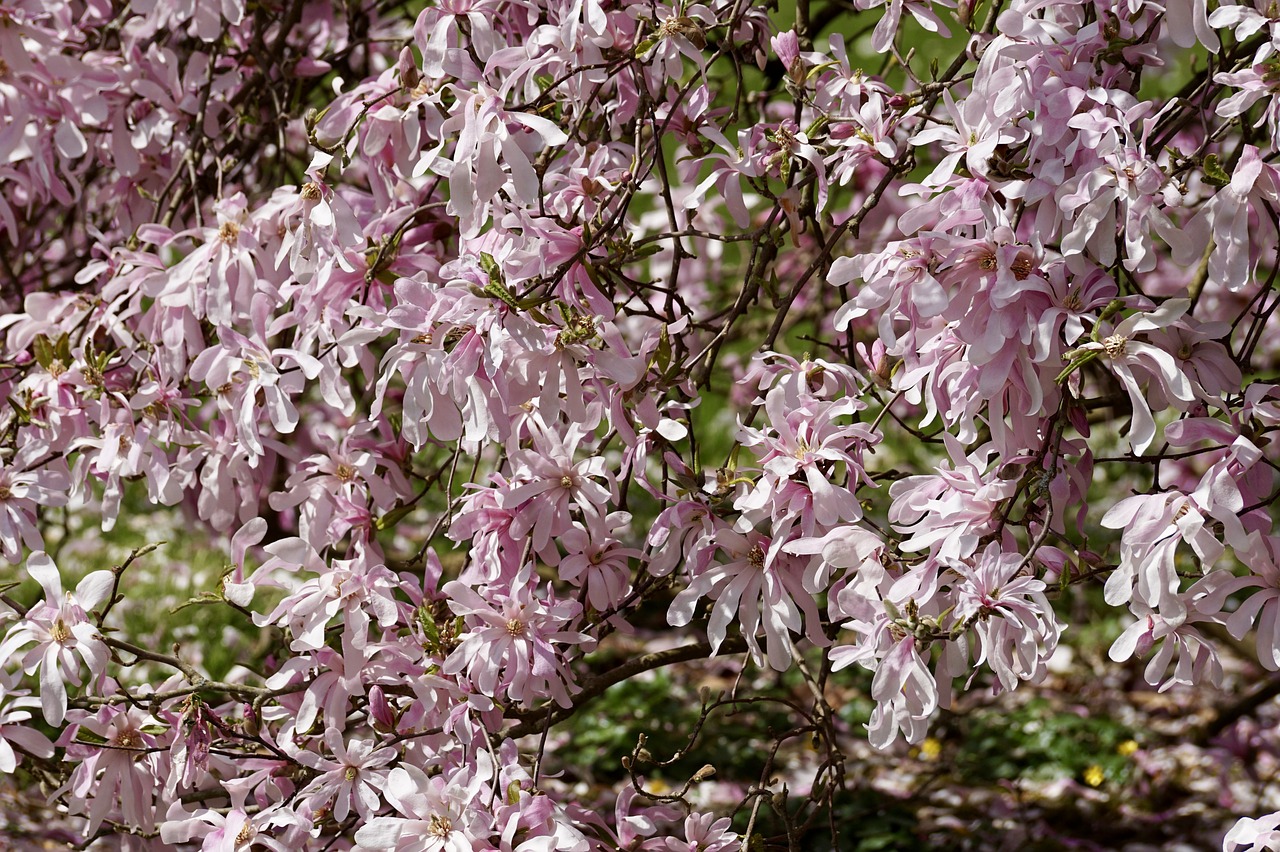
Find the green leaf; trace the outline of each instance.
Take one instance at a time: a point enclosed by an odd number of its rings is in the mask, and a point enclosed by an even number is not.
[[[48,370],[56,357],[54,348],[47,336],[43,334],[38,334],[33,342],[33,351],[37,362],[44,368]]]
[[[205,591],[200,593],[198,596],[191,598],[169,610],[170,613],[177,613],[184,609],[193,606],[223,603],[225,599],[218,593]]]
[[[1210,154],[1204,157],[1203,164],[1203,169],[1206,182],[1218,187],[1224,187],[1230,184],[1231,180],[1231,176],[1225,171],[1221,164],[1217,154]]]
[[[394,526],[411,512],[415,507],[411,504],[394,508],[378,518],[374,525],[377,530],[384,530]]]
[[[15,411],[18,421],[20,425],[28,425],[32,423],[32,419],[29,411],[14,398],[10,397],[8,401]]]

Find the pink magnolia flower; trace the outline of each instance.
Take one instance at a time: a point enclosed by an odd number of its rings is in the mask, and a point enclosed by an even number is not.
[[[910,531],[911,536],[899,546],[906,551],[930,550],[943,558],[964,559],[976,551],[980,537],[992,531],[998,521],[1001,504],[1017,490],[1017,480],[1004,479],[991,469],[995,446],[987,444],[966,455],[963,445],[947,432],[942,437],[951,459],[950,468],[938,467],[935,474],[906,477],[894,483],[888,492],[893,501],[888,518],[899,530]]]
[[[324,741],[333,755],[332,760],[309,750],[299,750],[292,756],[305,766],[322,773],[300,792],[308,806],[314,809],[331,803],[334,818],[339,822],[345,821],[353,808],[358,815],[369,820],[381,804],[380,794],[386,787],[388,773],[382,768],[397,758],[397,749],[389,746],[375,748],[376,741],[354,738],[345,743],[340,730],[330,729],[325,732]]]
[[[66,504],[71,486],[71,480],[64,461],[51,461],[43,465],[28,452],[20,451],[8,466],[0,462],[0,552],[11,562],[19,562],[24,546],[33,551],[43,550],[44,542],[35,521],[43,507],[58,507]]]
[[[110,817],[144,833],[154,830],[160,771],[159,739],[145,730],[156,725],[157,720],[135,707],[122,708],[108,704],[92,717],[77,711],[81,717],[77,725],[68,728],[59,744],[66,746],[69,761],[81,757],[63,790],[70,793],[71,812],[87,815],[86,837],[93,837],[103,822]],[[80,727],[97,736],[103,745],[82,745],[82,739],[66,740]]]
[[[691,574],[700,574],[710,562],[715,552],[714,539],[715,525],[713,512],[706,503],[691,499],[678,502],[663,510],[653,522],[646,541],[652,552],[648,566],[649,572],[656,576],[666,576],[674,570],[678,564],[686,564]]]
[[[349,273],[357,268],[348,253],[365,245],[363,230],[351,205],[324,180],[324,173],[334,158],[326,152],[316,152],[307,171],[308,180],[299,189],[296,196],[284,195],[289,200],[280,212],[284,220],[297,223],[286,230],[276,254],[274,265],[278,269],[285,258],[289,259],[288,268],[305,284],[321,269],[322,260],[330,260]]]
[[[1025,567],[1022,554],[1004,552],[993,542],[979,555],[973,566],[956,566],[952,569],[964,579],[956,588],[954,618],[965,622],[977,638],[978,652],[975,664],[987,663],[996,674],[1003,688],[1012,691],[1020,680],[1037,681],[1047,673],[1046,663],[1056,650],[1062,626],[1045,595],[1045,583],[1022,571]]]
[[[1247,817],[1240,819],[1225,836],[1223,842],[1223,852],[1262,852],[1275,849],[1280,843],[1280,811],[1256,819]]]
[[[10,774],[14,772],[21,755],[14,750],[14,745],[24,753],[47,759],[55,754],[53,745],[43,733],[28,724],[32,717],[29,708],[38,707],[40,703],[37,699],[27,696],[24,691],[16,692],[6,686],[4,680],[0,678],[0,773]]]
[[[245,810],[244,797],[233,794],[233,800],[240,799],[237,805],[225,813],[221,809],[201,808],[189,813],[179,801],[173,802],[159,827],[161,841],[170,844],[188,843],[199,839],[201,852],[246,852],[251,849],[264,847],[279,852],[291,852],[291,846],[273,836],[284,828],[302,826],[302,819],[295,815],[282,803],[271,806],[251,814]]]
[[[1184,541],[1190,544],[1199,558],[1204,571],[1208,572],[1225,550],[1208,525],[1209,513],[1196,497],[1175,492],[1161,494],[1132,496],[1118,502],[1107,511],[1101,521],[1104,526],[1123,530],[1120,563],[1105,584],[1105,598],[1108,605],[1117,606],[1134,599],[1170,618],[1178,618],[1183,602],[1174,558],[1177,545]]]
[[[539,141],[544,147],[565,144],[568,138],[564,131],[544,117],[526,112],[506,111],[501,97],[482,83],[473,91],[458,86],[455,110],[440,130],[444,136],[458,134],[449,163],[443,158],[431,167],[448,176],[450,191],[450,212],[457,216],[463,235],[467,237],[476,236],[490,216],[498,192],[509,185],[514,197],[530,205],[537,202],[540,183],[533,166],[533,157],[529,150]]]
[[[331,620],[341,614],[345,640],[360,648],[367,642],[368,627],[373,618],[382,627],[389,627],[399,619],[399,611],[393,594],[400,582],[391,570],[361,548],[352,548],[352,558],[325,563],[314,550],[298,538],[274,543],[268,549],[276,559],[263,563],[253,581],[255,585],[263,585],[257,575],[266,576],[278,568],[305,568],[319,575],[294,586],[291,592],[267,615],[254,614],[255,621],[261,625],[276,623],[288,626],[293,636],[291,647],[297,653],[315,651],[325,647],[325,632]]]
[[[1239,291],[1249,283],[1258,260],[1259,251],[1254,247],[1261,245],[1259,229],[1268,227],[1266,216],[1254,218],[1253,211],[1280,204],[1280,171],[1265,161],[1256,146],[1244,145],[1228,186],[1221,187],[1203,206],[1187,226],[1191,238],[1188,245],[1175,252],[1177,262],[1190,263],[1211,237],[1213,245],[1208,264],[1209,280],[1221,284],[1231,291]],[[1219,113],[1226,116],[1235,114],[1230,105],[1240,100],[1242,93],[1219,104]],[[1243,75],[1222,75],[1215,77],[1220,82],[1231,82]],[[1272,223],[1269,227],[1273,235],[1277,227]],[[1280,119],[1273,118],[1273,128]]]
[[[945,38],[950,36],[950,31],[933,11],[933,6],[953,7],[953,3],[948,0],[855,0],[855,7],[860,10],[870,9],[882,5],[886,7],[885,13],[873,32],[872,39],[872,49],[879,53],[887,52],[899,32],[902,13],[907,11],[923,29],[931,33],[936,33]]]
[[[682,57],[690,60],[700,70],[705,70],[707,30],[717,24],[716,14],[702,3],[681,4],[677,7],[664,3],[630,5],[627,9],[628,14],[637,18],[643,17],[651,25],[647,33],[648,49],[637,55],[647,63],[653,63],[650,78],[656,81],[679,80],[683,75]]]
[[[1120,380],[1131,401],[1133,413],[1128,439],[1135,453],[1143,454],[1155,440],[1156,425],[1152,415],[1152,391],[1159,391],[1159,405],[1171,404],[1184,410],[1195,398],[1188,378],[1170,353],[1151,343],[1136,339],[1136,335],[1167,327],[1182,316],[1191,304],[1185,299],[1169,299],[1153,312],[1132,314],[1115,325],[1109,333],[1095,335],[1100,339],[1082,344],[1077,352],[1095,352],[1105,357],[1105,362]],[[1148,391],[1144,391],[1140,383],[1143,376],[1152,382]]]
[[[877,702],[867,726],[871,744],[878,749],[888,748],[901,730],[908,743],[918,743],[926,735],[928,721],[938,707],[939,687],[921,655],[920,643],[912,635],[906,635],[894,642],[889,652],[875,663],[870,696]],[[839,670],[857,662],[867,663],[871,661],[865,649],[857,649],[850,646],[841,646],[831,650],[832,670]]]
[[[1013,146],[1024,140],[1026,131],[1015,127],[1006,116],[995,111],[1001,108],[1011,111],[1016,104],[1011,98],[1002,96],[993,100],[991,95],[1003,88],[1007,90],[1016,71],[1010,66],[997,76],[985,78],[988,88],[977,89],[957,104],[949,89],[944,90],[944,102],[954,125],[934,125],[915,134],[909,142],[916,147],[939,143],[947,153],[923,183],[931,188],[946,185],[962,161],[969,173],[975,177],[986,178],[992,155],[998,146]],[[880,26],[890,19],[887,15]]]
[[[604,612],[622,603],[630,589],[631,563],[644,557],[639,549],[624,547],[615,534],[630,524],[631,516],[627,513],[611,513],[606,519],[589,521],[585,526],[576,522],[559,540],[567,553],[559,562],[557,569],[560,578],[581,588],[587,604],[598,612]]]
[[[672,852],[729,852],[740,847],[742,840],[731,828],[731,820],[727,817],[717,818],[713,813],[692,813],[684,821],[684,839],[666,838],[666,848]]]
[[[1216,687],[1221,687],[1223,670],[1215,648],[1194,625],[1203,622],[1220,623],[1219,613],[1223,601],[1232,586],[1226,572],[1218,572],[1201,579],[1182,595],[1182,603],[1169,618],[1157,612],[1136,599],[1129,608],[1137,617],[1113,643],[1108,653],[1113,662],[1124,662],[1132,657],[1143,656],[1153,649],[1158,648],[1143,671],[1146,682],[1164,692],[1176,684],[1191,686],[1206,682]],[[1173,674],[1168,674],[1169,663],[1174,663]]]
[[[724,526],[715,533],[715,542],[728,561],[714,563],[691,579],[688,586],[676,595],[668,611],[668,624],[679,627],[690,624],[698,601],[705,596],[715,600],[706,631],[714,654],[726,638],[729,625],[737,621],[753,658],[759,666],[767,662],[776,671],[787,671],[794,659],[792,634],[804,634],[817,646],[826,645],[813,595],[805,590],[799,560],[780,551],[769,538],[758,533],[742,534]],[[761,649],[758,638],[762,630],[765,636],[767,652]]]
[[[104,602],[112,590],[114,578],[110,571],[95,571],[85,576],[73,592],[63,592],[60,571],[46,553],[38,550],[27,559],[27,573],[43,587],[45,597],[28,611],[9,631],[0,645],[0,659],[12,659],[17,652],[31,644],[35,645],[22,658],[21,665],[28,675],[39,671],[41,704],[45,720],[52,725],[61,725],[67,711],[66,681],[79,685],[82,661],[93,678],[103,675],[109,656],[108,648],[86,612]]]
[[[444,662],[441,670],[449,676],[464,672],[482,694],[496,698],[508,695],[512,700],[528,707],[541,698],[552,698],[563,707],[571,706],[570,691],[575,689],[571,673],[556,645],[575,644],[591,648],[595,641],[587,634],[566,629],[581,614],[581,605],[574,601],[543,600],[534,596],[527,582],[517,581],[508,595],[488,590],[485,596],[457,581],[451,581],[442,588],[452,610],[467,620],[468,630],[457,647]]]
[[[412,764],[397,767],[390,772],[385,789],[387,799],[401,816],[382,816],[371,819],[356,832],[357,848],[364,850],[394,850],[398,852],[464,852],[492,849],[493,818],[483,806],[485,792],[491,782],[492,769],[487,762],[477,762],[477,768],[463,767],[451,772],[430,776]]]
[[[1237,549],[1237,556],[1251,571],[1250,575],[1238,578],[1230,583],[1231,591],[1240,591],[1252,587],[1261,587],[1245,600],[1226,620],[1225,625],[1235,639],[1241,639],[1257,623],[1256,647],[1259,660],[1263,667],[1270,671],[1280,671],[1280,538],[1274,535],[1263,537],[1256,534],[1251,535],[1250,549]]]
[[[870,484],[862,467],[862,453],[880,440],[865,424],[839,422],[853,415],[864,406],[860,401],[848,397],[838,401],[819,401],[810,397],[789,401],[786,385],[779,385],[765,397],[765,410],[768,415],[768,429],[741,428],[739,442],[755,451],[765,474],[755,486],[735,502],[735,508],[745,512],[767,510],[774,515],[799,515],[805,534],[812,534],[815,524],[826,527],[861,517],[861,507],[854,492],[860,484]],[[802,484],[797,498],[783,499],[789,482]],[[843,470],[845,482],[831,482],[832,476],[837,469]]]
[[[538,418],[529,419],[533,447],[511,451],[512,479],[501,499],[502,507],[512,512],[511,534],[517,538],[532,534],[532,546],[541,553],[548,545],[551,538],[567,532],[571,525],[570,506],[576,506],[586,517],[601,518],[616,486],[603,457],[596,456],[575,462],[574,457],[587,434],[586,430],[575,424],[564,428],[562,436]],[[609,487],[599,484],[596,479],[603,479]]]
[[[270,351],[263,345],[229,328],[221,330],[221,344],[203,351],[190,366],[190,378],[204,383],[216,396],[219,407],[235,425],[237,438],[248,448],[251,463],[264,453],[260,433],[258,399],[262,397],[271,421],[277,432],[287,434],[296,428],[299,416],[291,397],[302,389],[305,379],[315,379],[323,368],[313,356],[287,348]],[[292,361],[292,367],[277,367],[276,360]]]

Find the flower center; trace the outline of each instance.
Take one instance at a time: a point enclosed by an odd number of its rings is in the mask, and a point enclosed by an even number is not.
[[[563,475],[560,480],[560,486],[565,489],[573,488],[574,484],[574,478],[570,475]]]
[[[141,739],[137,731],[130,729],[126,729],[117,734],[113,741],[114,745],[121,748],[137,748],[141,743]]]
[[[303,185],[300,193],[302,200],[314,201],[318,200],[322,197],[320,186],[314,182],[310,181]]]
[[[72,637],[72,633],[61,617],[54,620],[54,622],[50,630],[50,636],[57,644],[66,644]]]
[[[246,822],[242,827],[235,839],[236,845],[245,845],[256,835],[252,823]]]
[[[1032,270],[1032,262],[1030,258],[1024,255],[1019,255],[1010,266],[1016,280],[1024,280],[1029,277]]]
[[[433,837],[444,838],[449,836],[452,832],[452,824],[449,818],[434,813],[430,818],[427,829],[427,834]]]
[[[10,486],[7,484],[0,484],[0,501],[4,501],[9,500],[12,496],[12,492]]]
[[[753,545],[747,555],[747,562],[754,568],[759,569],[763,569],[765,561],[765,553],[760,545]]]
[[[353,481],[355,477],[355,469],[349,464],[345,462],[338,464],[335,475],[342,483],[349,483]]]
[[[677,36],[683,36],[700,50],[706,47],[706,36],[697,20],[686,16],[674,16],[663,21],[657,30],[659,39]]]
[[[218,236],[220,241],[226,244],[233,244],[236,240],[240,232],[240,227],[236,222],[226,221],[219,227]]]
[[[349,766],[345,768],[344,777],[346,781],[354,781],[357,777],[359,773],[358,767],[353,766]]]
[[[526,629],[526,625],[518,619],[513,618],[507,621],[505,627],[508,634],[513,637],[518,637],[524,635]]]
[[[1128,338],[1124,336],[1116,334],[1104,338],[1102,342],[1105,351],[1108,357],[1115,359],[1124,355],[1126,351]]]

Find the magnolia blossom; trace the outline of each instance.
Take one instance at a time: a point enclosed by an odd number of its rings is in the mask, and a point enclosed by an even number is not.
[[[966,455],[963,446],[948,433],[944,433],[944,440],[951,458],[951,468],[939,468],[935,474],[908,477],[892,484],[889,493],[893,501],[889,516],[890,521],[903,530],[910,530],[913,535],[900,545],[905,551],[933,549],[943,558],[964,558],[974,553],[980,537],[993,529],[1001,502],[1017,491],[1017,482],[1001,477],[988,466],[995,447],[986,445]]]
[[[1027,564],[1019,553],[1003,553],[994,542],[984,550],[973,567],[958,566],[954,569],[965,580],[957,589],[954,617],[968,624],[978,640],[977,664],[987,663],[997,675],[1003,689],[1012,690],[1021,679],[1037,681],[1047,673],[1046,663],[1056,650],[1062,627],[1045,594],[1045,582],[1022,573]]]
[[[23,752],[41,758],[53,757],[54,746],[44,734],[26,724],[32,717],[29,708],[39,707],[40,702],[36,699],[6,688],[0,679],[0,773],[13,774],[21,755],[14,750],[15,745]]]
[[[1170,299],[1151,313],[1134,313],[1115,325],[1108,333],[1095,335],[1098,339],[1081,345],[1078,351],[1099,353],[1120,381],[1129,397],[1133,410],[1128,440],[1135,453],[1142,454],[1153,444],[1156,433],[1150,396],[1141,386],[1139,378],[1149,378],[1152,384],[1149,390],[1159,390],[1160,405],[1171,405],[1185,409],[1195,398],[1187,377],[1171,354],[1155,345],[1136,339],[1135,335],[1166,327],[1182,316],[1188,310],[1189,302],[1184,299]]]
[[[905,636],[895,642],[888,654],[876,662],[871,692],[876,704],[867,726],[871,744],[877,748],[887,748],[901,731],[908,743],[918,743],[926,734],[928,721],[938,707],[939,693],[936,682],[922,658],[919,644],[913,636]],[[845,646],[832,649],[831,656],[833,670],[839,670],[854,662],[870,661],[863,651]]]
[[[91,622],[87,612],[107,600],[113,589],[114,577],[110,571],[95,571],[85,576],[73,592],[63,592],[60,572],[46,552],[38,551],[28,556],[26,572],[42,586],[45,597],[9,630],[0,646],[0,660],[14,659],[17,652],[29,645],[35,644],[21,659],[21,665],[28,675],[39,672],[41,706],[45,720],[52,725],[61,725],[67,711],[66,681],[79,686],[82,662],[94,679],[103,673],[110,654],[96,625]]]
[[[338,729],[328,729],[323,739],[333,755],[332,759],[322,757],[310,751],[299,751],[295,758],[302,764],[320,773],[313,782],[301,791],[312,809],[323,805],[331,806],[334,818],[340,822],[346,820],[352,809],[367,820],[380,805],[380,793],[386,788],[387,774],[381,769],[396,758],[396,749],[389,747],[376,748],[375,742],[357,738],[345,743]]]
[[[754,659],[761,665],[767,660],[774,670],[783,671],[790,667],[794,656],[792,634],[803,634],[817,645],[827,644],[819,629],[819,617],[812,596],[804,590],[801,575],[794,560],[774,547],[767,537],[755,533],[743,535],[725,527],[716,532],[715,541],[728,561],[713,564],[697,576],[672,601],[667,617],[670,624],[681,627],[691,621],[697,600],[709,596],[715,601],[707,627],[707,635],[714,653],[726,638],[728,626],[737,620]],[[767,653],[761,649],[757,637],[764,630]]]
[[[91,838],[105,819],[113,816],[151,832],[156,816],[155,798],[159,785],[159,761],[156,737],[145,731],[156,721],[140,709],[105,706],[94,716],[77,712],[79,726],[99,738],[103,746],[74,746],[68,749],[69,756],[81,756],[64,789],[69,792],[72,812],[85,814],[88,820],[86,834]]]
[[[199,838],[203,852],[241,852],[254,848],[266,848],[280,852],[288,852],[289,847],[274,837],[273,832],[290,826],[301,827],[300,821],[290,816],[288,809],[281,804],[267,808],[251,815],[244,810],[243,803],[224,814],[219,809],[201,808],[189,813],[180,803],[174,802],[159,827],[161,840],[170,844],[187,843]]]
[[[1223,852],[1260,852],[1276,848],[1280,841],[1280,811],[1257,819],[1245,817],[1235,824],[1225,837],[1223,843]]]
[[[321,371],[320,361],[297,350],[280,350],[270,352],[260,344],[228,328],[224,335],[226,342],[223,347],[206,349],[191,366],[190,374],[193,379],[204,382],[218,394],[219,406],[235,425],[237,435],[250,452],[250,459],[254,460],[264,452],[258,422],[258,396],[262,395],[273,426],[280,433],[290,433],[297,427],[298,413],[290,397],[299,387],[299,379],[314,379]],[[295,364],[294,369],[282,370],[273,361],[281,356]]]
[[[593,480],[604,479],[612,489],[613,481],[601,457],[597,456],[575,462],[574,457],[585,435],[583,431],[575,427],[568,428],[562,441],[545,426],[535,419],[531,421],[534,448],[514,451],[511,455],[515,471],[512,481],[502,497],[502,506],[513,513],[512,534],[519,537],[530,535],[535,549],[540,551],[546,548],[552,536],[564,534],[571,525],[569,511],[571,503],[588,517],[600,517],[610,498],[610,489]]]
[[[491,819],[485,813],[480,798],[490,780],[482,762],[476,773],[465,768],[448,774],[430,777],[413,765],[397,767],[391,771],[386,784],[386,796],[401,817],[382,816],[371,820],[356,833],[357,848],[372,850],[395,850],[399,852],[464,852],[496,848],[489,843],[493,830]]]
[[[808,848],[845,829],[852,744],[825,706],[868,683],[870,744],[922,743],[939,710],[972,711],[955,691],[1069,683],[1043,678],[1064,637],[1085,658],[1095,622],[1130,613],[1109,655],[1160,689],[1250,686],[1247,664],[1226,679],[1221,633],[1249,644],[1263,669],[1280,668],[1278,296],[1280,12],[1269,3],[862,0],[797,5],[731,0],[438,0],[428,3],[4,0],[0,35],[0,555],[21,570],[0,593],[0,820],[29,845],[299,850],[729,852],[785,827],[789,847]],[[681,760],[655,738],[618,783],[573,762],[588,701],[662,671],[679,700],[708,685],[698,731],[673,729]],[[1006,797],[942,793],[920,837],[978,825],[1004,831]],[[764,777],[715,755],[714,726],[769,707],[769,722],[745,745],[775,759]],[[1274,745],[1264,705],[1213,753],[1226,780]],[[1163,809],[1201,815],[1200,845],[1244,800],[1232,784],[1213,802],[1194,784]],[[1265,816],[1232,829],[1230,848],[1271,844],[1275,820]],[[1064,831],[1034,807],[1004,846]],[[670,775],[701,752],[720,774]],[[1120,816],[1145,819],[1139,782]],[[126,552],[137,537],[171,541],[163,550]],[[753,824],[751,839],[734,833],[728,811]],[[1173,829],[1147,818],[1156,847]],[[957,716],[948,736],[977,729]]]
[[[1226,620],[1226,627],[1235,638],[1240,639],[1257,623],[1257,655],[1262,666],[1271,671],[1280,670],[1280,537],[1274,536],[1261,537],[1255,534],[1251,538],[1251,547],[1238,551],[1237,555],[1250,569],[1251,575],[1234,579],[1228,584],[1231,591],[1241,591],[1254,587],[1262,587],[1251,593]]]
[[[741,839],[737,834],[730,830],[731,822],[728,818],[717,818],[711,813],[693,813],[684,820],[684,839],[666,838],[666,848],[672,852],[726,852],[740,847]]]
[[[0,465],[0,552],[11,562],[20,561],[23,546],[34,551],[43,550],[44,542],[35,522],[41,507],[57,507],[66,504],[71,481],[63,464],[35,465],[25,452],[17,457],[14,465]],[[27,468],[30,463],[33,469]]]
[[[508,596],[490,593],[492,602],[461,582],[453,581],[442,588],[452,610],[468,620],[470,627],[459,645],[444,662],[442,672],[455,675],[465,671],[473,684],[485,695],[496,696],[501,692],[526,705],[540,697],[549,696],[562,706],[571,706],[572,676],[555,645],[580,644],[589,648],[595,642],[589,635],[567,629],[580,614],[581,606],[573,601],[542,600],[534,597],[528,584],[517,585]]]
[[[1207,526],[1207,514],[1198,498],[1171,492],[1157,495],[1139,495],[1119,501],[1101,519],[1105,526],[1123,530],[1120,564],[1107,580],[1105,594],[1107,602],[1114,606],[1126,603],[1133,598],[1169,617],[1176,618],[1183,605],[1175,562],[1175,549],[1182,540],[1190,543],[1200,560],[1206,574],[1225,550]]]
[[[1205,577],[1187,590],[1182,597],[1183,604],[1173,616],[1165,616],[1153,611],[1139,600],[1132,603],[1131,610],[1137,618],[1114,642],[1108,652],[1112,661],[1121,662],[1135,656],[1144,656],[1153,649],[1157,649],[1144,670],[1144,680],[1162,692],[1177,684],[1189,686],[1204,682],[1217,686],[1222,683],[1223,670],[1215,648],[1194,625],[1203,622],[1216,622],[1218,612],[1231,584],[1222,571]],[[1174,672],[1166,677],[1170,663],[1174,663]]]

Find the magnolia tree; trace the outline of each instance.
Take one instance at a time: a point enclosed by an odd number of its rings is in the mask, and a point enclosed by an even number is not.
[[[1119,618],[1108,657],[1160,690],[1222,687],[1224,645],[1255,657],[1245,673],[1280,669],[1279,384],[1280,21],[1273,3],[1013,0],[798,0],[791,9],[737,0],[444,0],[436,4],[302,0],[12,0],[0,8],[0,330],[0,554],[0,769],[8,773],[5,835],[33,844],[127,849],[700,850],[812,848],[815,824],[835,847],[856,742],[902,754],[972,691],[1003,695],[1044,682],[1066,629]],[[709,684],[682,748],[657,754],[640,727],[615,784],[602,792],[577,781],[563,746],[609,688],[658,672]],[[777,720],[759,751],[760,778],[717,805],[699,793],[716,771],[703,723],[768,712]],[[202,535],[225,566],[170,614],[153,581],[186,571]],[[1276,848],[1280,815],[1257,811],[1226,829],[1225,850]],[[777,767],[794,744],[811,755],[807,783],[791,787]],[[119,528],[142,524],[151,543],[116,558]],[[656,772],[689,755],[707,766],[658,786]],[[870,715],[851,725],[839,697],[857,693]]]

